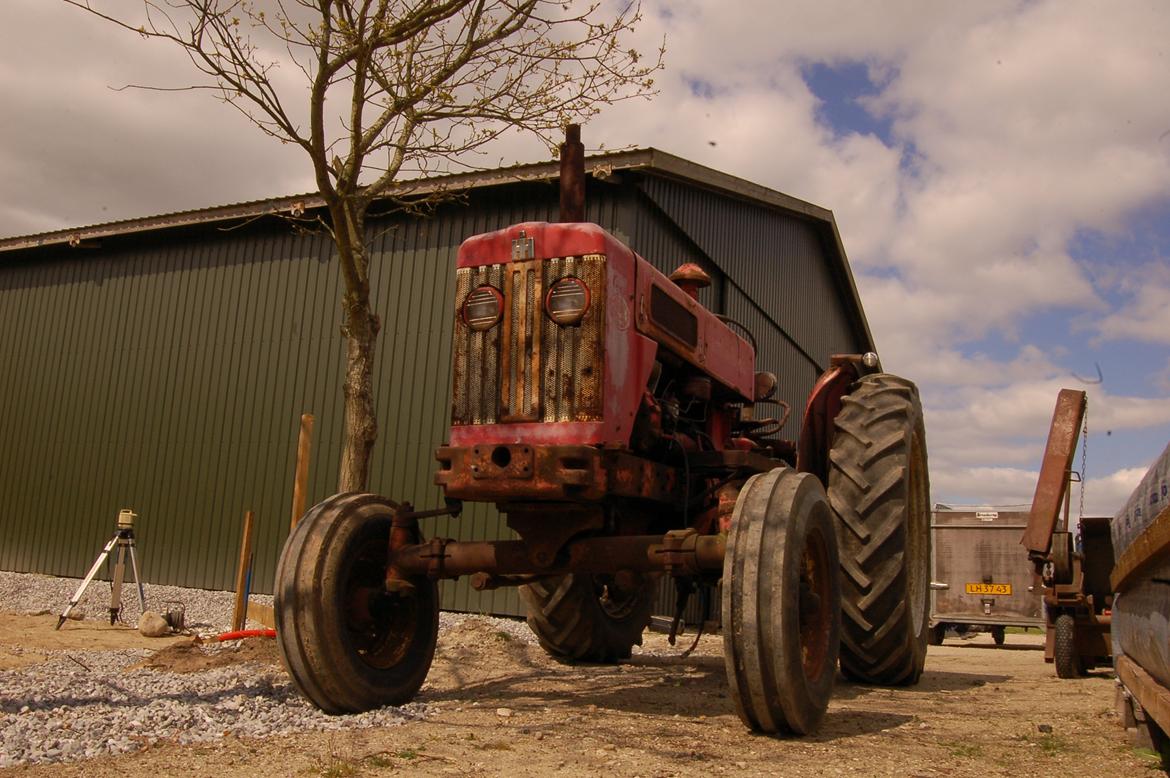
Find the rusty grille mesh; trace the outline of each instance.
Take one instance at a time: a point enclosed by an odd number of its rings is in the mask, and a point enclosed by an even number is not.
[[[603,254],[457,269],[452,420],[453,425],[530,421],[600,421],[603,409],[603,344],[605,261]],[[586,283],[592,296],[589,308],[579,326],[559,326],[548,319],[543,310],[545,293],[554,282],[568,276],[576,276]],[[504,321],[485,332],[477,333],[467,328],[458,312],[469,293],[484,283],[493,285],[504,294]]]
[[[543,405],[541,418],[544,422],[601,420],[602,414],[601,380],[603,367],[602,326],[604,319],[604,257],[600,255],[578,257],[548,260],[545,264],[546,289],[563,277],[574,276],[584,281],[591,293],[590,307],[579,326],[561,327],[544,317],[541,344],[543,360]]]
[[[456,298],[457,302],[454,347],[452,418],[454,424],[482,424],[495,422],[498,390],[498,358],[501,329],[499,325],[483,332],[475,332],[464,324],[460,312],[464,301],[470,292],[481,285],[489,284],[500,290],[504,276],[504,264],[461,269],[456,272]]]

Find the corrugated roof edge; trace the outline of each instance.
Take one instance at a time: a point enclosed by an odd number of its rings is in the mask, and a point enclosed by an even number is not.
[[[838,268],[846,291],[860,316],[860,326],[866,342],[874,343],[833,214],[830,210],[737,177],[653,148],[642,148],[588,156],[585,161],[587,173],[600,178],[618,170],[640,169],[694,183],[744,199],[769,205],[821,224],[840,261]],[[0,239],[0,253],[64,245],[83,247],[90,241],[157,230],[213,224],[219,222],[304,212],[323,207],[324,203],[316,192],[246,202]],[[445,189],[457,191],[505,184],[557,179],[559,175],[559,162],[551,161],[402,182],[395,190],[403,195],[428,193]]]
[[[644,151],[650,158],[645,167],[651,171],[665,173],[680,179],[701,184],[744,199],[767,204],[810,219],[820,224],[825,240],[836,253],[839,263],[837,267],[843,290],[849,297],[857,314],[858,335],[876,352],[877,348],[866,316],[838,228],[832,211],[746,180],[692,162],[656,149],[651,148]]]
[[[77,245],[85,241],[156,230],[275,215],[323,207],[324,203],[317,193],[300,194],[110,222],[0,239],[0,252],[63,244]],[[832,220],[831,212],[806,202],[651,148],[645,148],[590,156],[586,160],[586,172],[602,177],[614,170],[637,168],[657,169],[666,173],[780,207],[819,220]],[[403,195],[420,194],[443,190],[457,191],[511,183],[556,179],[559,175],[559,163],[553,161],[527,164],[484,171],[477,171],[402,182],[395,191]]]

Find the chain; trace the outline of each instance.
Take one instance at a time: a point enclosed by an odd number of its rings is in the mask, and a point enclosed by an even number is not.
[[[1080,495],[1078,513],[1078,521],[1084,518],[1084,513],[1085,482],[1087,475],[1087,451],[1089,430],[1088,423],[1088,398],[1086,393],[1085,406],[1085,410],[1083,419],[1081,468],[1080,489],[1079,491]]]

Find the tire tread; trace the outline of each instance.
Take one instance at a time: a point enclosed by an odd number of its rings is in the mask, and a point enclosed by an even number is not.
[[[924,552],[928,561],[906,558],[909,513],[914,496],[909,494],[909,470],[914,452],[921,457],[920,474],[928,494],[924,436],[917,390],[912,382],[886,373],[863,377],[842,400],[842,408],[835,421],[835,437],[830,451],[829,500],[836,516],[842,571],[842,672],[851,679],[890,686],[916,683],[923,669],[928,634],[928,613],[912,614],[908,605],[906,566],[929,564],[929,518],[925,523],[927,535],[915,547]],[[910,450],[917,435],[917,453]]]

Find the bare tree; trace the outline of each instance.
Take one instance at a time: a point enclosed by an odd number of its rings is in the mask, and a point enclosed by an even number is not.
[[[329,218],[319,220],[336,244],[343,280],[343,333],[347,340],[344,442],[339,478],[339,491],[365,490],[377,427],[372,383],[374,351],[380,324],[371,307],[365,223],[372,202],[394,199],[401,180],[467,164],[468,157],[511,129],[537,134],[552,148],[554,133],[569,120],[585,121],[604,105],[653,92],[653,75],[662,65],[662,48],[646,59],[625,45],[641,15],[636,1],[609,9],[600,1],[581,7],[570,0],[206,0],[145,0],[139,19],[106,10],[98,0],[64,1],[150,39],[162,40],[181,48],[204,80],[181,89],[210,89],[273,138],[300,146],[308,157]]]

